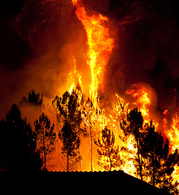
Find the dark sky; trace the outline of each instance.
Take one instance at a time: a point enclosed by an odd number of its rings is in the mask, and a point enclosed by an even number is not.
[[[74,55],[77,59],[79,70],[85,73],[83,66],[85,63],[87,47],[86,42],[86,37],[82,26],[75,15],[75,9],[72,5],[69,0],[26,0],[17,0],[19,1],[10,0],[5,2],[0,7],[0,82],[1,90],[0,94],[1,108],[1,117],[8,111],[12,103],[17,103],[24,96],[33,89],[43,93],[45,97],[52,98],[58,93],[58,89],[65,90],[60,86],[68,84],[67,77],[72,65],[72,56]],[[106,91],[111,90],[114,92],[123,93],[134,83],[141,82],[150,85],[155,91],[158,97],[158,109],[161,110],[167,108],[173,111],[177,107],[175,97],[179,93],[173,89],[176,88],[179,92],[179,18],[178,5],[176,0],[98,0],[92,1],[84,0],[87,9],[101,13],[110,19],[115,39],[115,47],[110,61],[106,69],[105,80]]]
[[[0,27],[1,25],[0,32],[0,43],[1,41],[0,48],[0,65],[5,67],[9,69],[14,69],[18,68],[22,65],[23,61],[23,59],[28,53],[28,47],[27,43],[18,36],[15,27],[14,21],[16,16],[21,10],[23,6],[25,1],[24,0],[20,0],[16,1],[9,0],[2,3],[0,7]]]

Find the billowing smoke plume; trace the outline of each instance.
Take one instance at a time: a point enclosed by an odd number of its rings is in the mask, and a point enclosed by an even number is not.
[[[57,95],[62,93],[70,87],[69,78],[69,74],[73,67],[74,60],[73,55],[77,60],[77,62],[79,71],[83,72],[86,64],[86,52],[87,48],[86,43],[86,37],[85,32],[75,14],[75,8],[72,6],[71,1],[42,1],[38,0],[30,1],[27,0],[24,4],[19,5],[19,9],[12,15],[10,15],[11,7],[6,10],[1,18],[3,27],[2,36],[1,52],[0,71],[1,94],[0,98],[1,104],[1,118],[5,115],[9,109],[12,103],[18,103],[23,96],[27,96],[32,89],[43,94],[44,100],[49,101]],[[89,80],[87,73],[85,79]]]
[[[1,105],[1,117],[6,114],[12,103],[18,102],[33,89],[43,94],[46,101],[51,100],[56,94],[60,94],[64,92],[70,84],[68,79],[69,73],[73,68],[73,55],[77,61],[77,67],[82,76],[83,83],[89,86],[90,74],[89,68],[86,63],[87,53],[86,34],[82,25],[75,15],[75,9],[70,0],[27,0],[26,2],[22,1],[17,5],[8,6],[4,7],[0,20],[2,28],[1,33],[2,43],[0,47],[1,54],[0,61],[0,73],[1,93],[0,97]],[[178,51],[178,19],[177,10],[175,10],[176,5],[170,1],[128,0],[97,0],[93,1],[83,0],[87,10],[91,14],[96,13],[100,13],[108,17],[111,25],[110,33],[115,40],[115,47],[111,58],[106,68],[104,82],[106,94],[110,91],[122,94],[134,83],[146,83],[158,96],[158,102],[155,103],[158,110],[163,110],[167,108],[172,110],[177,106],[176,102],[179,88],[178,83],[179,72],[178,67],[179,58]]]
[[[178,42],[179,38],[178,33],[178,16],[175,7],[176,5],[170,1],[136,1],[110,1],[109,14],[116,28],[117,35],[116,40],[116,49],[113,54],[113,57],[110,62],[105,76],[112,79],[106,79],[109,87],[122,93],[129,88],[131,84],[139,82],[148,84],[156,91],[158,98],[158,105],[157,109],[161,111],[168,109],[172,112],[177,105],[176,101],[178,94],[178,83],[179,71],[178,64],[179,60],[178,55]]]

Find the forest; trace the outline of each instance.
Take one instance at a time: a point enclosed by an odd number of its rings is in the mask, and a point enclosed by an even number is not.
[[[63,157],[65,164],[64,171],[68,172],[73,171],[86,171],[78,169],[78,164],[83,161],[83,156],[80,152],[81,143],[85,137],[89,140],[90,147],[90,171],[96,171],[93,166],[93,161],[97,161],[100,171],[108,171],[121,170],[126,171],[125,167],[127,162],[132,162],[132,171],[134,176],[152,185],[163,189],[172,194],[178,194],[178,182],[173,179],[174,167],[179,165],[179,153],[177,148],[174,152],[170,152],[169,140],[160,133],[155,130],[155,125],[152,120],[148,124],[144,119],[141,112],[136,108],[125,111],[125,107],[122,101],[118,102],[121,111],[118,126],[116,130],[112,125],[99,121],[100,117],[104,116],[103,109],[94,106],[92,101],[84,96],[79,85],[71,92],[66,91],[61,97],[57,96],[53,99],[52,104],[55,113],[58,127],[55,132],[55,124],[51,122],[51,119],[46,115],[43,102],[43,96],[33,90],[29,94],[27,98],[23,97],[21,101],[17,104],[13,104],[5,117],[0,122],[0,145],[0,170],[3,172],[11,172],[15,171],[22,172],[37,172],[48,171],[48,155],[53,154],[53,151],[58,149],[54,143],[58,140],[61,144],[60,152]],[[41,110],[41,115],[34,122],[34,124],[29,124],[26,118],[22,118],[20,107],[25,104],[31,105]],[[96,149],[97,159],[92,154]],[[133,142],[127,145],[130,139]],[[103,125],[95,125],[98,123]]]

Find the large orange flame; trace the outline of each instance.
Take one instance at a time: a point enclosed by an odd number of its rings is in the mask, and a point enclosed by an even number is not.
[[[76,7],[76,14],[78,18],[82,23],[86,32],[87,36],[87,43],[89,47],[88,54],[89,60],[86,62],[89,64],[91,72],[91,76],[90,95],[92,100],[94,104],[98,104],[96,99],[98,94],[98,88],[100,84],[101,84],[103,80],[104,70],[109,60],[110,55],[112,50],[114,46],[114,42],[112,38],[110,38],[109,34],[109,30],[107,26],[108,22],[109,22],[107,17],[102,16],[101,14],[89,16],[86,11],[84,6],[81,2],[80,0],[72,0],[73,5]]]
[[[169,126],[168,122],[168,118],[170,114],[168,110],[165,110],[163,113],[164,116],[163,121],[163,128],[165,135],[169,140],[171,153],[175,152],[176,149],[179,149],[179,117],[177,111],[172,118],[171,124]],[[173,171],[172,176],[174,180],[174,182],[179,182],[179,165],[176,164],[174,167],[174,173]]]
[[[133,84],[133,88],[126,91],[126,94],[132,95],[131,96],[135,99],[137,100],[133,103],[135,106],[140,106],[140,110],[143,116],[144,117],[149,116],[149,110],[148,108],[151,104],[151,102],[148,96],[149,96],[147,90],[144,86],[140,84],[140,85]]]
[[[70,74],[72,81],[72,83],[69,90],[70,94],[72,93],[73,89],[75,89],[77,86],[77,88],[82,90],[83,86],[82,84],[81,77],[82,77],[77,69],[76,64],[76,60],[74,57],[74,68],[72,69],[75,69],[71,72],[70,72],[69,76]]]

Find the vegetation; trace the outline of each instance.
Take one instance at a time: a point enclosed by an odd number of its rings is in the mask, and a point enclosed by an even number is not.
[[[19,109],[16,104],[13,104],[9,112],[6,116],[6,119],[3,119],[0,123],[0,170],[3,171],[14,171],[23,172],[32,171],[30,172],[38,171],[41,169],[42,165],[42,161],[40,157],[40,153],[38,149],[36,147],[36,139],[29,124],[25,121],[27,120],[21,118],[21,113]]]
[[[115,169],[115,168],[119,168],[122,162],[121,158],[120,160],[119,150],[119,146],[115,146],[115,138],[114,134],[106,127],[102,130],[102,136],[100,141],[100,139],[96,140],[94,140],[96,145],[98,146],[97,153],[98,151],[98,163],[100,167],[107,171],[111,171]]]
[[[146,125],[145,129],[145,133],[143,133],[140,145],[141,150],[141,154],[144,159],[148,161],[145,165],[145,169],[146,169],[148,174],[147,175],[150,179],[150,183],[154,186],[165,189],[171,193],[178,194],[178,191],[176,187],[178,185],[177,183],[173,184],[172,181],[171,175],[174,170],[174,166],[179,162],[179,154],[177,148],[174,153],[170,153],[169,150],[169,141],[168,139],[164,140],[163,136],[159,133],[155,131],[155,125],[154,127],[152,120],[150,124],[151,125]]]
[[[47,155],[52,152],[55,148],[54,147],[54,143],[56,136],[56,134],[54,132],[54,124],[51,125],[51,123],[47,116],[43,113],[42,114],[39,118],[39,120],[37,119],[34,123],[35,129],[34,133],[37,141],[39,150],[42,155],[43,153],[43,159],[44,165],[43,169],[46,170],[46,167]]]
[[[53,107],[56,109],[57,122],[61,124],[56,129],[44,112],[40,116],[34,123],[34,131],[27,122],[26,119],[22,119],[20,110],[16,104],[13,104],[5,118],[0,121],[0,171],[20,171],[24,172],[31,171],[48,171],[48,160],[47,156],[55,150],[55,140],[59,139],[61,144],[61,153],[65,156],[66,166],[65,170],[68,172],[78,168],[77,163],[83,161],[80,151],[81,143],[86,135],[90,140],[91,162],[91,171],[92,169],[92,150],[97,149],[98,163],[101,170],[110,171],[123,169],[126,160],[122,158],[122,152],[130,151],[131,155],[129,159],[133,161],[134,168],[137,174],[140,179],[149,183],[154,186],[161,188],[172,194],[178,194],[177,187],[178,183],[173,181],[172,175],[174,171],[174,167],[179,165],[179,153],[177,149],[171,153],[169,140],[160,133],[155,130],[155,126],[153,122],[145,122],[141,112],[136,108],[129,110],[120,122],[120,128],[116,130],[124,133],[123,137],[119,132],[119,137],[107,126],[100,130],[100,121],[98,121],[102,115],[100,108],[94,108],[92,102],[88,97],[85,101],[80,88],[77,88],[70,93],[66,92],[60,97],[56,96],[52,102]],[[42,97],[33,90],[25,100],[37,106],[42,105]],[[132,136],[134,141],[132,148],[128,148],[127,141]],[[99,135],[93,133],[97,130]],[[92,149],[92,141],[95,145]],[[122,141],[117,142],[117,138]],[[122,142],[126,144],[125,146],[121,144]],[[55,130],[58,134],[57,138]]]
[[[61,149],[62,149],[62,153],[66,156],[66,167],[67,173],[70,169],[70,167],[74,167],[74,164],[80,161],[81,157],[79,152],[80,142],[80,136],[81,134],[86,135],[86,129],[81,127],[82,119],[82,113],[80,107],[80,103],[81,105],[83,100],[79,101],[79,96],[80,90],[76,88],[76,92],[74,89],[71,94],[67,91],[60,97],[56,96],[54,100],[52,102],[53,106],[57,109],[57,116],[58,120],[63,122],[63,126],[61,130],[59,130],[59,139],[62,140],[63,145]]]
[[[174,170],[174,166],[179,163],[179,154],[177,148],[174,153],[170,153],[169,148],[169,139],[164,140],[163,136],[159,133],[155,131],[155,127],[152,121],[148,124],[143,125],[143,118],[140,111],[135,108],[127,114],[127,119],[123,119],[121,123],[121,127],[126,135],[133,134],[135,138],[137,147],[137,159],[133,159],[136,160],[138,164],[137,167],[137,171],[140,175],[140,179],[145,181],[147,179],[148,182],[154,186],[165,189],[167,191],[173,194],[178,194],[178,191],[176,187],[179,183],[173,183],[171,175]]]
[[[70,164],[73,166],[75,162],[77,163],[80,159],[79,153],[78,151],[80,144],[80,139],[77,135],[77,134],[74,130],[72,125],[68,122],[65,122],[64,126],[63,127],[59,133],[59,137],[62,141],[63,145],[61,149],[62,149],[62,153],[65,154],[67,160],[66,163],[66,171],[69,172],[70,168]],[[71,160],[71,163],[70,162]]]
[[[138,174],[139,172],[140,178],[142,181],[143,179],[142,168],[142,164],[140,142],[143,124],[143,118],[140,111],[136,110],[138,109],[136,108],[132,110],[127,114],[127,119],[123,119],[123,121],[121,123],[121,127],[123,130],[125,135],[128,136],[131,134],[134,136],[136,142],[137,148],[137,158],[136,160],[138,164],[137,169]]]

